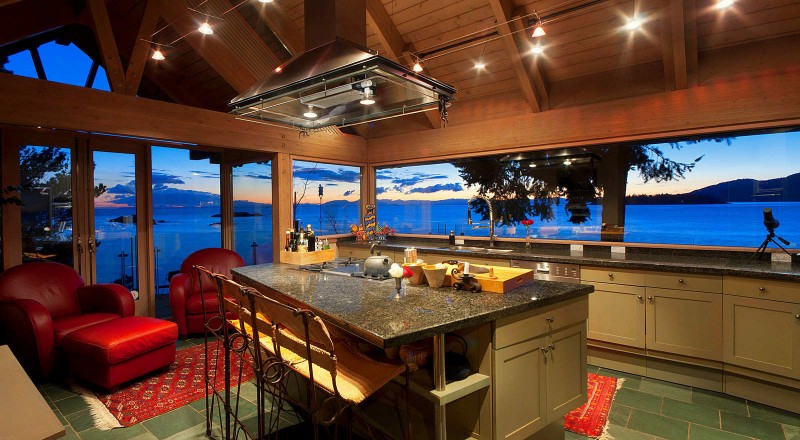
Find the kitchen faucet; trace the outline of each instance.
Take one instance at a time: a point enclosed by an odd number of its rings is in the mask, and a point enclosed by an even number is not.
[[[472,221],[471,217],[470,208],[472,201],[479,199],[483,200],[487,203],[489,212],[489,222],[488,226],[473,225],[471,229],[479,229],[488,227],[489,231],[489,247],[494,247],[495,243],[495,229],[493,211],[491,200],[489,198],[481,196],[474,196],[468,200],[467,205],[467,224],[472,226]]]

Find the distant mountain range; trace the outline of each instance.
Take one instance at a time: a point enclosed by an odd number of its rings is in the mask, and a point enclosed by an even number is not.
[[[795,202],[800,201],[800,172],[785,177],[765,180],[747,179],[739,179],[728,181],[705,187],[687,193],[679,194],[634,195],[626,197],[626,205],[640,205],[649,204],[653,205],[676,204],[717,204],[737,202]]]

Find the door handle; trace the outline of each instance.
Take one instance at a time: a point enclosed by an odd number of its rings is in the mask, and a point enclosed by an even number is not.
[[[551,351],[555,351],[556,347],[557,346],[553,343],[552,345],[551,343],[548,347]]]
[[[540,347],[541,351],[545,354],[549,351],[549,347]]]
[[[82,254],[84,251],[82,242],[81,237],[78,237],[77,240],[77,250],[78,254]]]
[[[88,244],[88,252],[90,253],[94,253],[96,249],[95,246],[94,239],[92,238],[90,238],[87,240]]]

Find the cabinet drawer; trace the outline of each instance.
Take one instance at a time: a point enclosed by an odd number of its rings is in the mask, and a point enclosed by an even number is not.
[[[723,278],[723,291],[727,294],[753,298],[757,298],[796,303],[800,303],[800,284],[794,282],[769,280],[752,278],[730,277],[727,276]]]
[[[514,316],[498,319],[495,323],[495,328],[493,344],[494,349],[498,349],[545,334],[550,331],[583,321],[588,318],[588,297],[583,297],[522,313]]]
[[[644,286],[645,284],[645,272],[614,269],[591,268],[581,268],[581,282],[601,282],[618,284]]]
[[[662,273],[653,272],[655,273],[647,273],[646,277],[646,286],[669,289],[716,293],[722,293],[722,276],[692,274],[670,273],[666,272]]]

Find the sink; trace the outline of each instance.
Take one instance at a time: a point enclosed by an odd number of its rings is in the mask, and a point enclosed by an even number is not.
[[[488,249],[484,249],[484,251],[490,254],[504,254],[508,253],[513,252],[513,249],[506,249],[490,248],[486,248]]]
[[[451,246],[439,248],[439,249],[443,250],[458,251],[462,251],[481,252],[486,251],[486,248],[480,247],[469,246],[455,245],[456,246]]]

